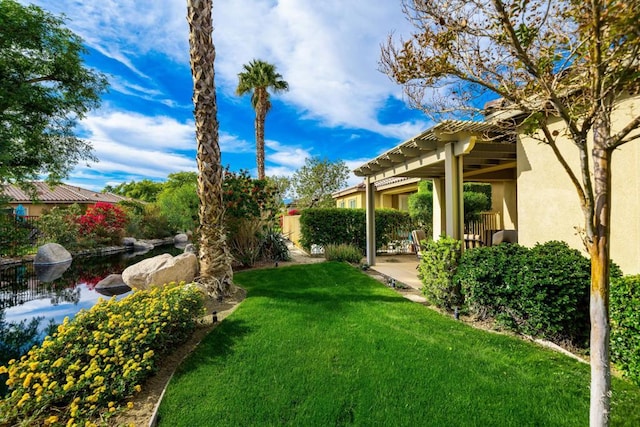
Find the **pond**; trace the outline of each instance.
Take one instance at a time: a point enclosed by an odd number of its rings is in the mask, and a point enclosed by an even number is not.
[[[29,322],[34,318],[40,318],[39,335],[43,334],[50,323],[60,324],[66,316],[73,317],[79,310],[91,308],[100,298],[107,299],[112,295],[108,293],[100,293],[94,289],[97,283],[110,274],[120,273],[127,267],[144,259],[165,253],[176,255],[184,251],[171,245],[167,245],[155,248],[148,252],[125,252],[110,255],[75,257],[68,268],[61,274],[53,269],[45,270],[28,262],[15,266],[4,267],[0,269],[0,327],[7,323]],[[115,297],[120,298],[131,292],[126,292]]]

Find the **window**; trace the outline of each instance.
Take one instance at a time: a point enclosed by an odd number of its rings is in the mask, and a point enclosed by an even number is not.
[[[345,202],[344,200],[340,200],[339,203],[338,207],[340,208],[344,208],[345,206]]]
[[[356,200],[354,199],[350,199],[349,202],[349,208],[353,209],[356,208]]]

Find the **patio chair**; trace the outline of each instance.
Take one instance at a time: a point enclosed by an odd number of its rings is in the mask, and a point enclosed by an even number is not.
[[[414,251],[419,261],[422,257],[422,242],[426,240],[426,234],[424,230],[412,230],[411,233],[412,243]]]

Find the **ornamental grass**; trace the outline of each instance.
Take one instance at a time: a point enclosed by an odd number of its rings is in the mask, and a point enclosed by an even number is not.
[[[196,286],[172,283],[163,288],[155,288],[149,291],[137,291],[122,300],[101,300],[90,310],[80,312],[70,321],[67,317],[52,336],[47,336],[40,346],[35,346],[19,360],[10,360],[7,366],[0,366],[0,373],[8,374],[9,393],[0,403],[0,425],[90,426],[105,420],[118,411],[133,405],[129,400],[139,391],[144,380],[157,370],[160,356],[187,339],[194,330],[197,318],[204,313],[204,298]]]

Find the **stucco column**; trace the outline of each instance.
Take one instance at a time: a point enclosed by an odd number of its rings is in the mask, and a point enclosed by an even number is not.
[[[433,207],[432,211],[433,215],[432,222],[432,231],[434,240],[438,240],[442,234],[446,231],[445,226],[446,221],[445,214],[446,209],[445,202],[445,181],[442,179],[433,179]]]
[[[518,229],[517,208],[517,187],[515,181],[508,181],[504,183],[503,204],[502,213],[503,211],[503,224],[504,229]]]
[[[376,248],[375,241],[375,188],[375,184],[371,180],[370,176],[365,177],[366,209],[366,255],[367,263],[371,266],[375,265]]]
[[[463,189],[462,180],[462,158],[455,155],[454,148],[454,143],[448,143],[445,147],[445,218],[446,222],[445,229],[447,236],[458,240],[462,240],[464,227],[462,193]]]

